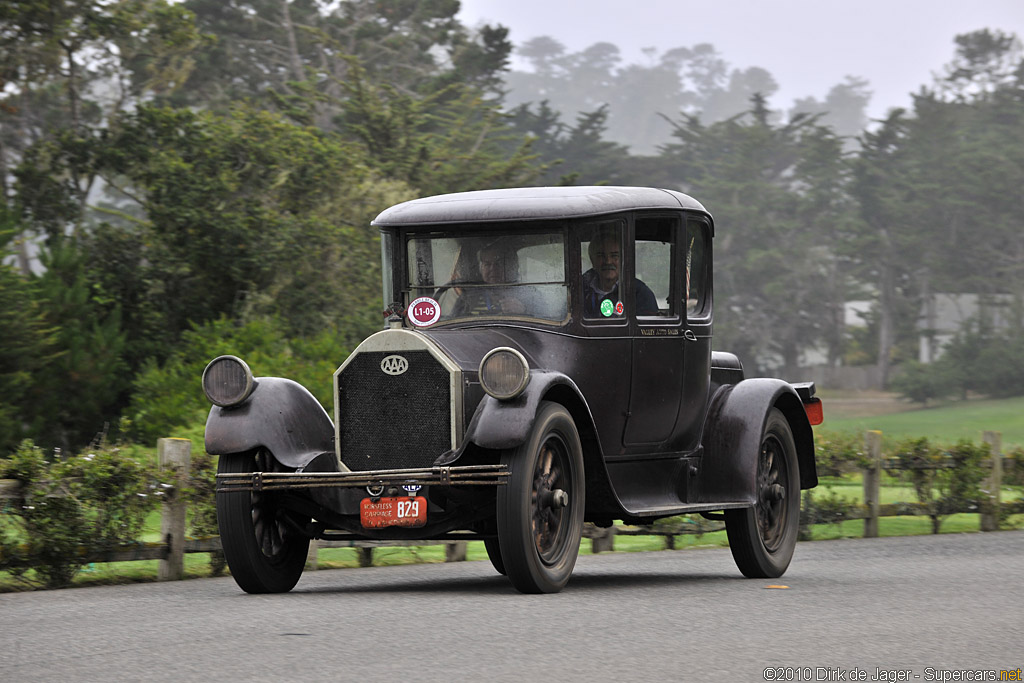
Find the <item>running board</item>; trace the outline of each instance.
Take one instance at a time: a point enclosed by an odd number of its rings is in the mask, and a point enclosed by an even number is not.
[[[727,503],[717,502],[719,503],[705,503],[666,505],[641,508],[624,508],[632,515],[638,517],[659,517],[691,514],[729,509],[739,509],[753,507],[750,503],[739,502]]]

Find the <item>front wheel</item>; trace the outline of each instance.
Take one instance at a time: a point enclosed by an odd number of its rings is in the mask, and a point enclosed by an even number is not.
[[[487,539],[484,542],[485,549],[489,559],[494,569],[500,574],[505,575],[507,574],[501,554],[500,545],[497,538]]]
[[[562,405],[542,401],[529,438],[520,446],[503,454],[502,461],[511,470],[508,484],[498,487],[497,500],[498,542],[503,569],[517,590],[526,593],[552,593],[560,591],[568,582],[577,558],[582,532],[585,496],[582,450],[578,433],[571,416]]]
[[[289,512],[278,505],[273,493],[250,491],[218,491],[216,495],[217,518],[224,555],[232,575],[239,587],[249,593],[276,593],[289,591],[296,585],[304,568],[310,539],[300,534],[294,527],[300,520],[288,517]],[[221,455],[218,462],[218,473],[250,473],[256,471],[273,471],[275,462],[269,452],[261,451],[256,454]]]
[[[790,425],[780,410],[774,407],[768,415],[762,434],[755,485],[756,501],[753,508],[726,510],[725,517],[727,535],[734,560],[743,575],[750,578],[777,578],[787,570],[793,555],[798,534],[800,507],[799,468],[795,443]]]

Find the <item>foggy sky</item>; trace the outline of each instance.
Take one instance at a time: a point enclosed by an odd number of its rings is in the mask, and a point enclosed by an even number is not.
[[[953,36],[983,28],[998,29],[1024,37],[1024,0],[970,0],[964,3],[947,0],[462,0],[461,21],[472,28],[482,22],[505,24],[515,45],[540,35],[550,35],[573,52],[603,40],[619,46],[625,63],[644,63],[643,47],[655,47],[660,51],[710,42],[733,68],[765,67],[780,85],[771,103],[774,108],[788,109],[796,98],[812,96],[822,101],[830,88],[850,75],[866,78],[873,94],[868,114],[880,118],[891,107],[911,105],[910,93],[932,83],[935,74],[954,56]]]

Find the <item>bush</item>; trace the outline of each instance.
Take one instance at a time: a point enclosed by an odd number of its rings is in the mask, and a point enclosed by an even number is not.
[[[889,388],[898,393],[904,398],[923,405],[927,405],[929,401],[948,397],[953,391],[954,387],[943,367],[940,363],[926,364],[914,361],[902,364],[900,373],[891,380]]]
[[[956,337],[944,347],[942,355],[934,363],[924,364],[914,361],[901,364],[902,372],[891,381],[890,387],[909,400],[924,404],[930,400],[956,396],[966,398],[969,391],[1000,398],[1021,395],[1024,391],[1024,335],[1013,329],[993,331],[975,319],[965,324]]]
[[[1009,462],[1004,465],[1003,479],[1004,483],[1017,486],[1024,486],[1024,448],[1016,447],[1007,454]]]
[[[191,454],[191,468],[188,486],[184,493],[191,516],[190,525],[191,534],[195,537],[207,537],[219,535],[219,530],[216,513],[216,500],[215,496],[216,484],[217,456],[211,455],[201,449]],[[225,569],[226,561],[222,551],[211,551],[210,556],[211,575],[217,576]]]
[[[48,459],[31,441],[24,441],[8,460],[0,461],[0,478],[17,479],[21,484],[19,498],[8,505],[8,513],[0,518],[0,570],[6,570],[30,584],[40,583],[49,589],[68,585],[82,567],[99,559],[103,554],[138,540],[146,517],[164,494],[155,468],[142,465],[116,448],[102,446],[75,457]],[[36,571],[33,577],[27,573],[29,567]]]
[[[816,469],[819,476],[832,477],[855,471],[868,465],[868,458],[863,448],[863,437],[857,433],[849,432],[833,432],[825,430],[816,430],[814,436]]]
[[[185,333],[177,351],[161,365],[151,361],[144,365],[134,384],[132,402],[128,410],[132,426],[129,433],[133,439],[146,443],[172,435],[177,428],[204,423],[210,408],[201,388],[202,372],[210,360],[220,355],[231,354],[244,359],[256,376],[280,376],[295,380],[311,391],[329,412],[332,401],[332,374],[347,357],[355,341],[342,330],[331,328],[307,338],[286,339],[283,325],[272,319],[260,318],[242,324],[223,319],[197,327]]]
[[[819,492],[817,498],[810,489],[803,492],[800,519],[800,540],[811,540],[809,526],[815,524],[825,524],[836,527],[844,521],[851,518],[851,513],[857,509],[858,505],[857,501],[840,496],[830,488],[826,487],[824,495]]]
[[[902,480],[909,480],[913,486],[919,502],[929,510],[928,515],[932,522],[932,531],[937,534],[945,517],[949,515],[966,509],[979,510],[983,499],[981,485],[988,472],[982,465],[982,459],[989,456],[989,446],[985,444],[976,445],[964,439],[948,449],[933,445],[925,438],[906,440],[897,445],[892,456],[900,465],[900,469],[890,469],[889,474]]]

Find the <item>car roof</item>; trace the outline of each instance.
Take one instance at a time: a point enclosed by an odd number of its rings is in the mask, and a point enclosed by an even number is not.
[[[390,207],[379,214],[372,224],[379,227],[450,224],[456,223],[549,220],[594,216],[632,210],[670,209],[675,210],[686,209],[708,213],[698,201],[687,195],[673,190],[639,187],[601,186],[560,186],[556,187],[532,187],[475,191],[440,195],[412,200]]]

